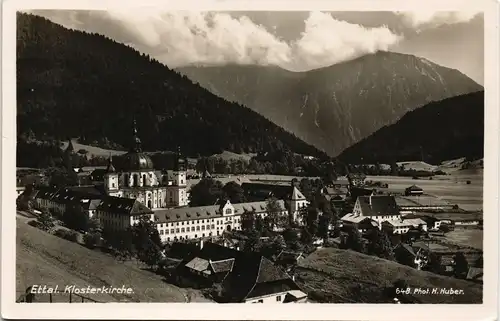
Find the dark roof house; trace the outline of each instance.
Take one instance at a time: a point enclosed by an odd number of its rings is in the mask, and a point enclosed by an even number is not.
[[[240,252],[240,254],[236,259],[232,271],[226,278],[223,283],[223,292],[227,302],[237,303],[258,300],[263,297],[270,296],[281,293],[285,294],[290,293],[301,293],[297,299],[301,299],[306,296],[288,274],[275,265],[268,259],[258,253],[250,252]]]
[[[153,214],[153,211],[138,201],[134,199],[122,198],[110,196],[103,198],[101,203],[97,207],[98,210],[110,213],[132,215]]]
[[[480,282],[484,281],[483,280],[483,268],[470,267],[466,277],[467,280],[475,281]]]
[[[400,215],[400,213],[394,196],[380,195],[374,196],[376,195],[362,196],[358,197],[357,201],[361,208],[361,212],[363,216],[389,216]]]
[[[423,189],[415,185],[413,185],[405,189],[405,195],[418,195],[423,194]]]

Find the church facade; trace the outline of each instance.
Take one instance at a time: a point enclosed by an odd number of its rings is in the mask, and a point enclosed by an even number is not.
[[[119,171],[115,170],[111,156],[104,178],[104,188],[107,195],[111,196],[134,199],[151,209],[156,209],[187,206],[188,204],[186,173],[186,163],[179,150],[175,163],[175,168],[166,172],[156,171],[151,158],[142,151],[141,141],[137,134],[137,128],[134,120],[132,145],[128,153],[123,156],[123,165]]]

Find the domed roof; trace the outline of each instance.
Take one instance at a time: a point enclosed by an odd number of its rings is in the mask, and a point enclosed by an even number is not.
[[[123,162],[124,170],[128,171],[141,170],[153,170],[154,166],[152,161],[150,157],[145,154],[141,152],[130,152],[126,154],[125,154],[123,158]]]
[[[141,141],[137,134],[136,122],[134,119],[133,128],[133,140],[131,148],[129,152],[123,156],[123,166],[125,171],[146,170],[153,170],[154,166],[151,158],[142,152]]]

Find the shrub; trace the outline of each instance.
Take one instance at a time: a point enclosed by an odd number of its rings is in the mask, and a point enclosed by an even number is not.
[[[78,238],[78,234],[74,231],[70,231],[63,229],[57,229],[54,234],[59,237],[73,242],[77,242]]]
[[[36,220],[32,220],[27,223],[27,224],[33,227],[35,227],[41,229],[42,229],[42,224]]]
[[[89,232],[84,235],[83,239],[85,246],[92,249],[98,246],[100,246],[101,236],[102,235],[98,232]]]

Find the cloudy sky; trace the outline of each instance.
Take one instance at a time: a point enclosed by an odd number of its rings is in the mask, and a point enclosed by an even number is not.
[[[100,33],[150,55],[172,68],[194,64],[207,65],[235,63],[246,64],[277,65],[290,70],[308,70],[338,63],[381,50],[385,50],[417,55],[448,67],[458,69],[479,83],[483,85],[484,65],[484,29],[483,14],[475,12],[280,12],[265,11],[243,12],[220,12],[162,11],[157,9],[139,8],[108,11],[70,11],[66,10],[32,11],[66,27],[91,32]]]

